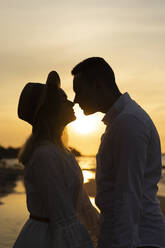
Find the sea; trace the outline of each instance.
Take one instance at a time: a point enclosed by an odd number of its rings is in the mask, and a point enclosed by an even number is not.
[[[26,199],[24,186],[22,180],[18,180],[15,187],[13,192],[1,198],[0,199],[0,248],[12,248],[15,240],[19,233],[22,227],[28,218],[29,214],[26,208]],[[81,156],[83,157],[78,157],[78,161],[81,168],[83,172],[84,178],[84,183],[90,182],[90,180],[95,178],[96,161],[95,157],[91,157]],[[163,164],[162,172],[162,176],[158,186],[159,188],[158,195],[165,197],[165,155],[162,155],[162,166]],[[16,159],[9,159],[5,161],[8,167],[17,166],[18,162]],[[94,204],[94,198],[90,197],[92,204]]]

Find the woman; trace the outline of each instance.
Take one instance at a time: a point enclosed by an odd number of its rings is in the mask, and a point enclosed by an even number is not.
[[[83,187],[83,178],[82,173],[75,159],[68,149],[65,148],[61,139],[64,128],[66,125],[75,119],[73,108],[73,103],[68,100],[66,95],[60,87],[60,78],[56,72],[52,71],[48,76],[46,84],[32,83],[28,83],[24,88],[21,94],[18,107],[18,117],[32,125],[32,133],[22,150],[20,156],[20,161],[24,164],[25,168],[24,180],[25,184],[27,199],[27,208],[31,215],[23,227],[15,243],[14,248],[70,248],[82,248],[89,248],[93,247],[89,233],[94,237],[94,241],[96,241],[98,230],[98,213],[95,208],[91,205],[90,201]]]

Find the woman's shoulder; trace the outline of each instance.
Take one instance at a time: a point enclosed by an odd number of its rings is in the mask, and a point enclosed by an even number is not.
[[[71,152],[68,150],[64,148],[60,147],[54,143],[49,141],[44,141],[46,142],[43,142],[39,145],[37,147],[34,152],[32,156],[32,160],[36,159],[43,160],[48,160],[54,159],[60,161],[66,162],[67,161],[68,163],[72,161],[73,163],[73,158]]]
[[[37,172],[39,167],[40,169],[40,171],[45,171],[46,174],[49,170],[49,172],[54,173],[57,169],[58,167],[58,171],[61,171],[63,167],[63,160],[61,156],[58,151],[58,149],[55,144],[49,142],[38,146],[33,153],[33,154],[30,161],[29,160],[29,165],[32,165],[27,167],[32,168],[33,168],[34,171],[36,168]]]
[[[33,154],[33,158],[39,157],[44,158],[44,157],[48,158],[46,157],[58,156],[60,155],[59,150],[56,144],[53,143],[49,141],[45,141],[38,145]]]

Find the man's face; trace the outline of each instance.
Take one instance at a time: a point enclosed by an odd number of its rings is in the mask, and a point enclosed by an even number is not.
[[[95,84],[91,83],[93,82],[88,82],[87,79],[83,79],[85,78],[81,76],[83,75],[78,74],[74,76],[73,83],[73,89],[75,93],[74,103],[78,103],[79,105],[83,110],[85,115],[93,114],[94,113],[98,111],[97,108],[97,100],[96,102],[97,96],[97,92]]]

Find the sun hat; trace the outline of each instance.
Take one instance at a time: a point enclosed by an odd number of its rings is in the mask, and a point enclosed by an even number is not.
[[[48,97],[53,96],[51,97],[55,97],[55,92],[57,92],[57,89],[60,88],[60,78],[57,72],[55,71],[51,71],[48,75],[47,79],[46,84],[30,82],[26,84],[22,91],[19,99],[18,108],[18,117],[32,125],[34,124],[35,120],[36,117],[39,111],[46,101]]]

